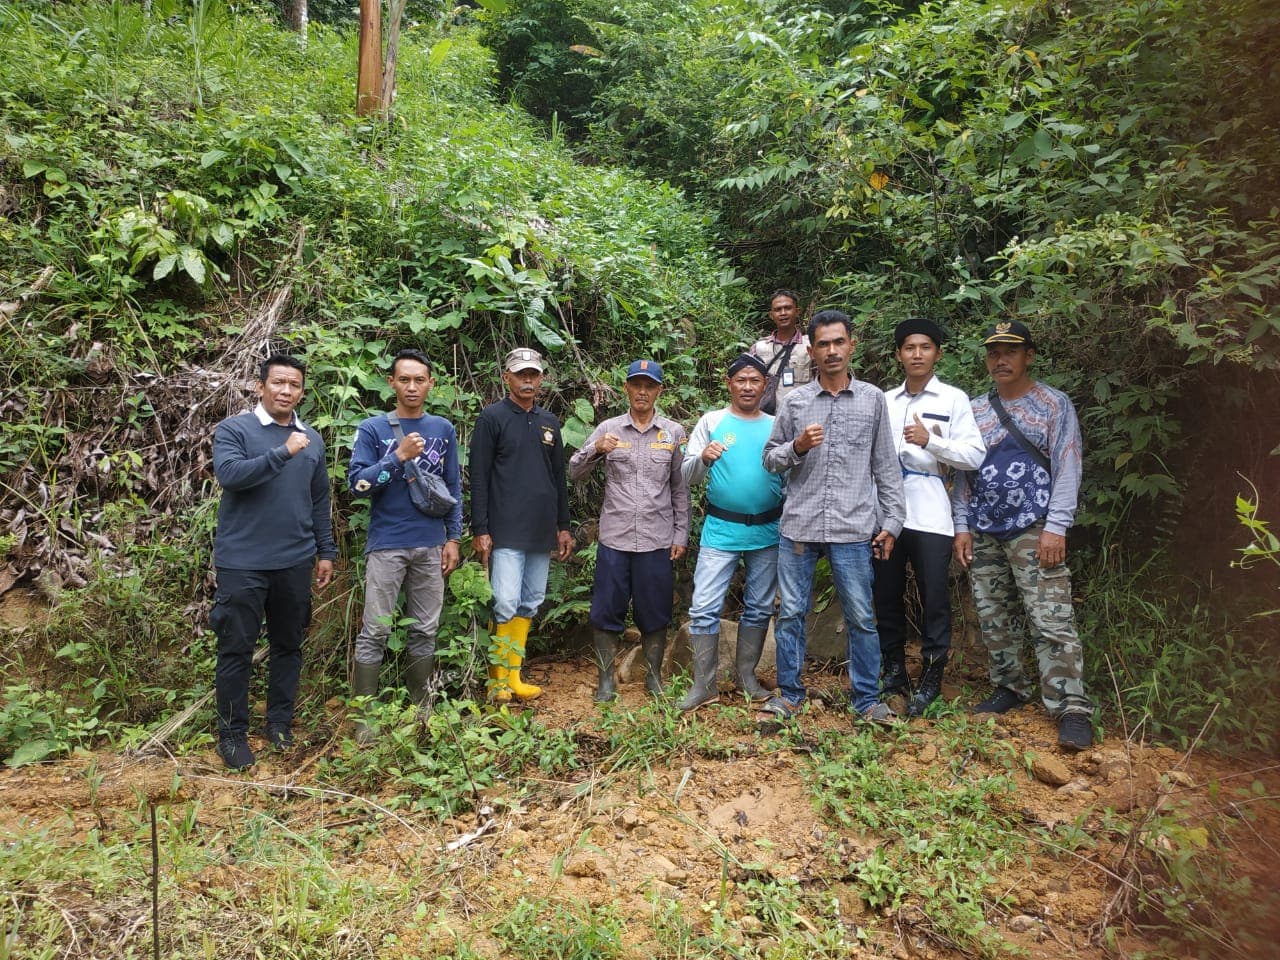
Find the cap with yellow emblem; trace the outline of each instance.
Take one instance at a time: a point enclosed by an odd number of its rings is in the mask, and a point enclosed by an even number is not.
[[[1035,344],[1028,328],[1019,321],[1001,321],[989,326],[984,333],[983,346],[1003,343],[1023,346],[1034,349]]]

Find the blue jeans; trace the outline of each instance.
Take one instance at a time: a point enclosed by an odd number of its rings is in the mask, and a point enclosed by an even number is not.
[[[740,556],[745,564],[744,606],[740,626],[767,626],[773,611],[773,603],[777,588],[777,546],[747,551],[725,551],[702,545],[699,550],[693,584],[693,595],[690,610],[690,633],[718,635],[720,617],[726,596]]]
[[[489,577],[493,593],[493,611],[495,624],[506,623],[516,617],[532,619],[544,599],[550,563],[550,552],[528,552],[515,549],[494,547],[490,558]]]
[[[845,621],[852,708],[863,713],[879,702],[880,648],[873,607],[871,552],[870,541],[847,543],[799,543],[780,535],[778,570],[781,604],[775,631],[777,650],[777,669],[779,688],[783,697],[794,704],[802,703],[807,693],[801,681],[806,644],[806,620],[811,603],[814,570],[820,556],[827,556]]]

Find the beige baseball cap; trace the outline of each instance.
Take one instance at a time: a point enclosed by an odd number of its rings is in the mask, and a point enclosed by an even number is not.
[[[545,373],[546,368],[543,358],[537,351],[527,348],[515,348],[508,353],[504,361],[504,369],[509,372],[518,372],[523,370],[532,369]]]

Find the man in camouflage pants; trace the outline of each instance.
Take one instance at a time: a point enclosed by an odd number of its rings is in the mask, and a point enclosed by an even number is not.
[[[955,529],[954,553],[959,563],[968,570],[995,692],[973,708],[977,713],[1002,713],[1029,700],[1034,690],[1022,667],[1020,622],[1024,619],[1035,643],[1041,678],[1041,697],[1051,716],[1058,720],[1059,746],[1070,751],[1084,750],[1092,744],[1092,705],[1084,690],[1082,648],[1074,623],[1070,574],[1066,564],[1066,532],[1074,520],[1081,474],[1081,436],[1074,408],[1068,396],[1031,378],[1030,369],[1036,353],[1033,340],[1023,323],[1014,321],[995,324],[985,332],[986,364],[995,386],[991,393],[972,399],[972,409],[988,453],[978,471],[964,474],[954,487],[952,503]]]

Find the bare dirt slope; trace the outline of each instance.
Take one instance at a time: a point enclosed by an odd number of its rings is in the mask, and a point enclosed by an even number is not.
[[[363,931],[372,957],[453,955],[461,942],[477,957],[513,956],[493,931],[494,921],[521,898],[607,909],[624,921],[623,941],[630,956],[699,956],[708,952],[671,946],[655,912],[677,908],[693,933],[706,936],[715,917],[745,943],[770,936],[769,918],[743,893],[753,880],[785,880],[821,898],[802,900],[787,923],[817,931],[835,915],[861,938],[851,955],[942,958],[974,955],[974,947],[945,936],[910,895],[895,907],[872,907],[854,868],[895,839],[865,822],[858,801],[848,803],[845,825],[813,805],[813,743],[830,732],[856,735],[831,673],[812,678],[831,694],[832,706],[815,699],[794,730],[762,737],[749,710],[730,702],[698,711],[715,749],[690,750],[660,762],[611,771],[591,698],[595,674],[583,660],[536,663],[530,673],[548,692],[532,706],[544,726],[574,728],[584,767],[561,781],[526,770],[526,779],[487,792],[481,811],[444,821],[378,807],[386,798],[357,802],[339,796],[316,773],[346,733],[339,704],[333,705],[332,728],[303,733],[294,753],[268,755],[245,777],[225,775],[212,750],[178,757],[102,753],[0,774],[0,825],[8,841],[43,830],[62,844],[139,844],[140,813],[151,799],[171,816],[186,809],[191,833],[216,846],[252,810],[269,810],[283,833],[330,845],[332,869],[386,884],[419,882],[416,913],[388,916],[397,931]],[[1143,823],[1168,812],[1183,830],[1199,825],[1252,880],[1258,896],[1276,894],[1280,819],[1273,801],[1280,793],[1280,770],[1264,761],[1230,763],[1113,738],[1075,757],[1058,753],[1053,725],[1039,708],[1029,707],[1001,718],[995,734],[1022,763],[1000,813],[1034,840],[986,886],[984,916],[997,938],[1035,958],[1134,955],[1153,941],[1123,922],[1123,890],[1159,883],[1152,856],[1127,847],[1116,825]],[[61,944],[59,956],[101,956],[109,944],[140,951],[149,943],[146,889],[106,892],[87,879],[39,889],[79,937]],[[1010,771],[979,755],[956,757],[957,741],[924,719],[883,737],[892,742],[885,757],[904,780],[927,776],[948,764],[963,777]],[[185,868],[177,856],[162,859],[161,909],[230,889],[241,893],[264,881],[251,858],[226,855]],[[638,684],[624,684],[620,709],[640,708],[646,700]],[[1124,931],[1107,952],[1097,926],[1106,917]],[[1206,916],[1231,917],[1231,903],[1204,904]],[[804,911],[821,899],[826,919]]]

